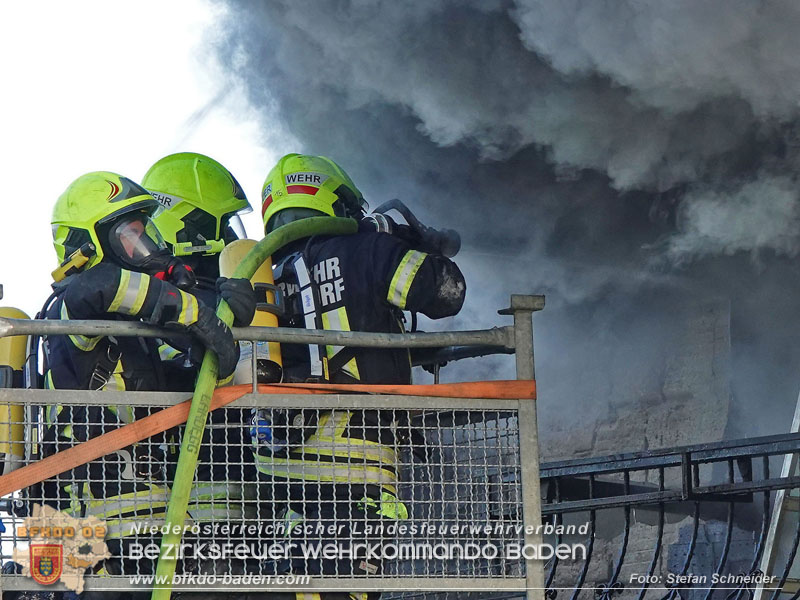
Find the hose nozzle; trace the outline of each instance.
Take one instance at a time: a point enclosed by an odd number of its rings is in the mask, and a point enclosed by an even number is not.
[[[404,203],[398,199],[392,199],[380,205],[372,212],[384,214],[391,210],[395,210],[403,216],[408,224],[420,237],[420,250],[433,254],[438,254],[450,258],[454,257],[459,251],[461,246],[460,234],[452,229],[444,229],[438,230],[421,223]]]

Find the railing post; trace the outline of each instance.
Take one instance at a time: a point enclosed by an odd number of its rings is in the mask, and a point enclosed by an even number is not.
[[[542,543],[542,536],[538,531],[542,522],[541,511],[538,434],[536,400],[521,400],[518,419],[520,451],[523,522],[525,527],[524,544],[537,546]],[[502,315],[512,315],[514,319],[514,338],[517,380],[535,380],[535,372],[532,313],[544,309],[545,298],[541,295],[512,295],[509,308],[497,312]],[[526,561],[526,596],[528,600],[544,600],[544,566],[541,560]]]

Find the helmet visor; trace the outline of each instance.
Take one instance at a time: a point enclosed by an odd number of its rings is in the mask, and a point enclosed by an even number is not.
[[[161,254],[166,249],[166,245],[160,233],[152,222],[146,215],[141,214],[124,217],[109,230],[109,243],[114,254],[124,262],[133,266],[140,266],[146,263],[149,258],[156,254]]]
[[[245,229],[239,214],[233,214],[222,216],[220,233],[222,238],[226,244],[230,243],[239,239],[244,239],[247,237]]]

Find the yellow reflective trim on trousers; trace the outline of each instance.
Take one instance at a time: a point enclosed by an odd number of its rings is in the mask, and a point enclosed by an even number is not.
[[[81,335],[68,335],[68,339],[72,342],[75,347],[82,351],[87,352],[92,351],[96,346],[103,336],[90,337]],[[70,320],[69,313],[65,302],[62,302],[60,312],[61,320]]]
[[[99,517],[122,514],[127,510],[132,509],[136,510],[150,506],[165,506],[169,498],[169,490],[163,487],[152,485],[149,489],[121,494],[107,498],[87,498],[87,515]],[[144,499],[148,502],[139,502]]]
[[[219,482],[221,483],[196,484],[192,489],[190,496],[190,500],[197,501],[220,499],[241,500],[245,495],[244,487],[240,484],[231,482]]]
[[[106,539],[116,539],[132,537],[141,531],[141,526],[137,526],[142,520],[146,520],[148,528],[152,526],[161,527],[165,523],[166,511],[148,515],[146,519],[141,517],[135,518],[106,520],[104,524],[107,528]],[[214,511],[200,511],[201,514],[189,512],[187,514],[185,525],[189,527],[194,523],[217,522],[228,520],[232,517],[236,519],[246,517],[244,513],[240,513],[232,511],[228,512]],[[257,515],[253,514],[249,518],[257,519]]]
[[[257,514],[254,510],[246,511],[242,505],[236,505],[219,503],[215,504],[189,505],[187,509],[187,520],[201,523],[206,522],[223,521],[240,520],[244,518],[257,518]]]
[[[405,309],[408,293],[413,282],[415,275],[428,254],[414,250],[409,250],[403,258],[397,268],[390,283],[387,295],[388,302],[401,309]]]
[[[169,488],[162,487],[159,485],[151,485],[149,490],[139,490],[135,492],[129,492],[115,496],[111,496],[107,498],[90,498],[88,505],[91,509],[113,501],[134,499],[138,497],[146,498],[157,497],[161,496],[165,500],[169,500]]]
[[[333,437],[336,438],[340,438],[344,432],[347,426],[352,415],[352,412],[348,411],[341,413],[337,411],[335,421]]]
[[[158,486],[152,485],[150,489],[131,492],[107,498],[90,499],[87,505],[87,514],[95,516],[122,514],[129,509],[137,510],[152,506],[159,506],[168,501],[169,497],[169,489]],[[227,500],[241,500],[244,495],[243,486],[232,484],[213,484],[199,485],[193,488],[190,495],[190,502],[201,503],[216,499]],[[110,509],[105,509],[110,504],[115,505]]]
[[[61,424],[57,423],[57,417],[63,409],[63,405],[49,405],[45,407],[45,423],[47,427],[57,427],[58,436],[67,439],[73,439],[72,424]]]
[[[122,304],[129,287],[130,282],[131,272],[124,269],[120,271],[121,275],[119,284],[115,295],[108,309],[108,312],[117,312]]]
[[[221,502],[217,504],[212,503],[190,504],[187,509],[187,517],[191,520],[197,521],[212,520],[213,518],[242,517],[245,513],[243,506],[235,504],[224,504]],[[106,522],[113,521],[117,522],[125,520],[129,518],[133,520],[142,520],[142,515],[135,516],[117,512],[108,511],[92,513],[91,516],[106,520]],[[165,515],[164,511],[156,510],[166,508],[166,503],[154,503],[146,505],[139,505],[138,510],[148,509],[154,512],[145,516],[148,519]],[[113,520],[111,517],[117,517]]]
[[[327,436],[328,438],[342,434],[347,424],[352,413],[348,411],[337,410],[339,411],[326,411],[320,418],[314,433],[308,439],[309,442]],[[335,416],[334,421],[331,423],[331,416]]]
[[[318,442],[323,442],[327,444],[335,444],[339,443],[347,446],[362,447],[366,446],[369,447],[386,447],[386,445],[374,441],[355,438],[323,436],[314,436],[313,441]],[[313,439],[310,436],[309,441]]]
[[[302,451],[306,449],[325,449],[325,452],[314,452],[319,454],[358,458],[365,458],[382,462],[394,466],[397,460],[395,452],[384,444],[366,439],[344,437],[343,434],[352,416],[352,411],[338,411],[324,413],[321,417],[316,430],[298,450]],[[384,456],[379,457],[368,454],[365,446]],[[331,416],[335,417],[331,423]]]
[[[101,510],[91,509],[87,510],[87,516],[91,516],[106,520],[112,517],[122,517],[129,513],[135,513],[141,510],[148,510],[153,511],[157,509],[165,509],[167,505],[167,501],[159,502],[148,502],[148,503],[133,501],[126,501],[126,506],[115,509]]]
[[[135,420],[135,416],[133,407],[129,405],[108,405],[107,407],[110,412],[125,424],[131,423]]]
[[[332,463],[316,463],[304,460],[267,457],[256,455],[256,467],[262,473],[268,475],[294,479],[357,484],[369,484],[384,485],[389,489],[397,480],[397,475],[393,472],[379,467],[360,464]]]
[[[178,290],[180,294],[182,302],[182,308],[178,317],[178,322],[183,325],[187,326],[196,322],[198,318],[198,312],[199,312],[197,299],[192,295],[187,293],[182,290]]]
[[[397,474],[382,467],[382,465],[394,467],[396,462],[396,454],[384,445],[366,440],[341,437],[353,413],[349,410],[327,411],[320,417],[316,430],[302,446],[292,452],[302,454],[307,449],[313,454],[346,458],[374,460],[376,464],[370,465],[355,463],[322,463],[305,459],[280,458],[255,455],[257,469],[264,474],[296,479],[338,482],[369,483],[383,485],[397,481]],[[364,479],[353,480],[352,473],[361,473]],[[369,452],[364,449],[368,448],[375,452]],[[277,469],[270,467],[280,465]]]
[[[66,511],[70,516],[77,517],[81,517],[81,504],[80,499],[81,495],[76,488],[81,484],[69,484],[63,488],[68,494],[70,501],[70,507]],[[83,491],[83,495],[87,493],[89,488],[88,483],[84,483],[82,487]]]
[[[216,484],[210,483],[207,485],[199,485],[193,488],[190,497],[195,499],[218,498],[229,498],[241,499],[243,496],[242,486],[229,483],[222,483]],[[150,498],[163,496],[164,500],[169,498],[169,488],[153,485],[151,484],[150,489],[131,492],[107,498],[92,499],[89,504],[90,507],[96,507],[113,500],[128,500],[140,497]],[[235,494],[230,495],[230,491],[235,491]]]
[[[396,454],[388,448],[384,447],[376,449],[376,452],[364,451],[362,446],[346,444],[336,441],[326,447],[320,444],[305,444],[297,449],[302,454],[313,454],[327,456],[334,456],[371,461],[378,464],[382,464],[392,466],[396,465]],[[346,442],[347,438],[340,438]]]
[[[327,426],[333,413],[329,412],[325,412],[319,419],[316,431],[324,430]],[[310,436],[310,440],[317,434],[315,433]]]
[[[63,409],[63,405],[49,405],[46,409],[45,417],[47,426],[51,426],[56,423],[57,418],[60,413]]]

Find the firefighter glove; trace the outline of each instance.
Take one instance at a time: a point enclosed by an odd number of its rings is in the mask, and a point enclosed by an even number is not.
[[[214,351],[218,359],[218,379],[224,379],[230,376],[235,370],[239,357],[239,345],[234,341],[229,327],[208,307],[200,305],[198,320],[187,327],[187,331],[203,344],[207,350]],[[198,354],[198,347],[193,344],[190,354],[193,360],[199,358],[198,363],[202,361],[202,354]]]
[[[218,297],[226,301],[234,315],[234,326],[248,326],[252,321],[255,314],[257,300],[256,295],[249,280],[241,278],[232,279],[221,277],[216,280],[216,289]]]

